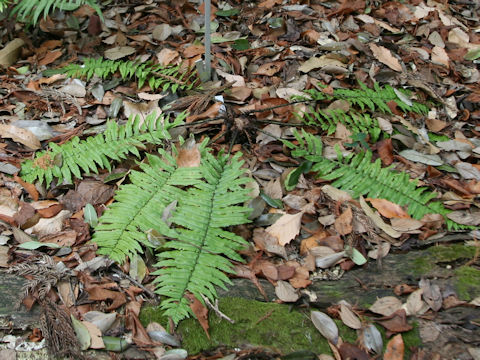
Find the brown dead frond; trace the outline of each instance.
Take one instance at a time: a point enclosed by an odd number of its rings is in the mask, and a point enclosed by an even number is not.
[[[5,271],[8,273],[26,277],[27,281],[23,288],[24,290],[24,297],[28,296],[28,295],[37,293],[37,298],[40,300],[44,299],[52,287],[56,285],[57,282],[71,274],[70,270],[63,265],[63,263],[55,263],[51,257],[47,255],[43,255],[33,262],[27,263],[22,263],[9,268]]]

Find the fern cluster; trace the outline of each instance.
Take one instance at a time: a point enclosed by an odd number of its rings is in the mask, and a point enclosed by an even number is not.
[[[16,14],[19,19],[23,21],[31,21],[35,25],[38,21],[41,15],[45,17],[56,9],[67,11],[72,11],[83,5],[88,5],[95,9],[98,15],[103,19],[102,13],[97,1],[95,0],[21,0],[13,7],[13,14]],[[0,12],[2,5],[0,1]]]
[[[161,89],[163,92],[169,90],[175,93],[178,89],[185,90],[190,90],[196,87],[196,72],[184,69],[179,65],[172,65],[166,66],[149,62],[142,63],[138,61],[107,60],[102,58],[92,59],[94,58],[87,58],[82,65],[76,64],[71,64],[63,68],[61,71],[71,77],[84,77],[88,80],[94,75],[105,79],[117,72],[123,80],[129,80],[135,77],[138,82],[138,88],[141,88],[147,82],[152,90]]]
[[[411,180],[407,173],[393,171],[390,166],[382,169],[380,159],[372,162],[372,152],[368,151],[343,157],[339,150],[337,160],[330,160],[322,156],[322,144],[321,139],[302,130],[302,133],[294,132],[298,145],[284,140],[285,145],[290,148],[293,157],[303,157],[314,165],[309,169],[316,173],[318,177],[327,180],[333,181],[332,185],[341,189],[351,192],[353,197],[366,196],[373,198],[383,198],[402,206],[407,206],[409,215],[419,220],[426,214],[433,213],[443,215],[449,228],[455,230],[463,227],[444,216],[450,211],[437,201],[430,201],[437,196],[425,187],[417,187],[418,180]]]
[[[85,140],[75,137],[61,146],[50,142],[48,150],[36,153],[35,159],[22,162],[21,176],[26,182],[45,181],[48,186],[55,177],[60,182],[72,183],[72,174],[80,179],[82,171],[86,173],[92,172],[97,173],[99,168],[111,170],[110,160],[119,161],[126,158],[129,153],[139,156],[139,149],[145,148],[145,143],[156,144],[162,144],[166,139],[170,139],[170,129],[183,123],[187,114],[183,113],[172,120],[162,115],[151,114],[142,121],[138,115],[130,118],[126,124],[120,126],[114,121],[109,122],[104,133],[89,137]]]
[[[206,151],[202,151],[202,162],[200,167],[190,168],[178,168],[173,157],[161,149],[159,156],[147,155],[148,163],[140,163],[141,171],[132,171],[129,179],[131,183],[123,186],[116,192],[115,201],[101,218],[92,240],[99,246],[98,253],[107,255],[118,262],[123,262],[125,258],[142,251],[141,244],[153,247],[146,234],[151,231],[168,239],[159,251],[156,275],[157,293],[165,297],[161,305],[167,315],[176,323],[192,314],[185,293],[190,292],[202,302],[202,295],[213,301],[216,297],[215,286],[223,287],[230,282],[225,274],[233,271],[230,259],[242,261],[237,252],[247,243],[241,237],[222,228],[248,222],[249,209],[238,205],[249,199],[248,192],[243,186],[249,180],[245,177],[239,152],[232,158],[221,154],[216,158]]]

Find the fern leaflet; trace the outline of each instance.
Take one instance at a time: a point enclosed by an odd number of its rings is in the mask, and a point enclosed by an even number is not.
[[[249,179],[243,176],[244,172],[241,168],[243,161],[239,161],[240,153],[236,154],[229,162],[228,155],[221,155],[217,158],[206,152],[200,167],[204,181],[195,184],[188,191],[188,195],[181,198],[171,220],[176,227],[176,237],[164,245],[165,251],[159,254],[159,261],[156,265],[159,269],[154,274],[159,276],[154,280],[157,284],[157,293],[166,297],[161,306],[176,324],[191,313],[189,302],[185,297],[186,292],[190,292],[202,302],[201,294],[212,300],[216,298],[215,285],[224,288],[230,281],[225,273],[232,273],[232,265],[228,259],[242,261],[241,257],[236,252],[246,244],[243,238],[222,228],[248,222],[249,209],[235,204],[242,203],[248,199],[249,190],[242,187]]]
[[[408,100],[409,92],[405,90],[396,90],[389,85],[382,87],[376,82],[373,89],[368,88],[366,85],[359,81],[360,89],[334,89],[332,95],[323,92],[316,89],[310,89],[304,91],[307,96],[303,97],[296,97],[297,99],[306,100],[322,101],[326,100],[328,101],[340,99],[346,100],[353,106],[359,106],[362,111],[368,108],[371,112],[378,110],[385,113],[393,113],[387,104],[392,101],[396,103],[399,108],[404,112],[411,111],[422,114],[427,114],[429,110],[427,106],[418,102]],[[322,88],[326,88],[326,85],[318,85]],[[411,102],[411,106],[404,101]]]
[[[190,90],[196,87],[196,72],[183,69],[180,65],[164,66],[160,64],[155,65],[150,62],[141,63],[138,61],[107,60],[102,58],[92,59],[94,58],[86,58],[83,65],[75,64],[69,64],[60,71],[71,77],[86,77],[87,81],[94,75],[98,76],[104,79],[118,72],[123,80],[129,80],[134,77],[138,82],[138,88],[141,88],[147,82],[152,90],[161,89],[163,92],[169,90],[174,93],[179,89],[184,90]]]
[[[328,135],[335,133],[338,123],[341,123],[353,133],[367,133],[370,135],[371,141],[376,142],[381,134],[381,130],[376,119],[371,117],[369,114],[364,114],[353,111],[346,113],[341,110],[320,110],[316,111],[312,108],[310,108],[310,113],[304,113],[304,121],[307,125],[316,126],[320,126],[322,130],[326,131]]]
[[[284,140],[285,145],[292,150],[292,155],[296,157],[302,157],[314,163],[310,171],[317,172],[317,176],[325,180],[332,180],[335,187],[351,192],[353,197],[357,198],[361,195],[373,198],[383,198],[399,205],[408,207],[408,213],[416,219],[420,219],[425,215],[431,213],[443,215],[449,228],[459,230],[462,226],[445,217],[450,211],[437,201],[430,201],[437,196],[425,187],[417,187],[418,180],[411,180],[407,173],[393,171],[390,167],[382,169],[380,159],[372,163],[372,152],[368,151],[343,157],[339,151],[337,160],[330,160],[322,157],[322,144],[319,138],[302,130],[302,135],[295,131],[295,136],[299,144],[299,146]]]
[[[72,174],[80,179],[82,171],[86,173],[92,172],[97,173],[99,168],[111,170],[110,160],[119,161],[126,158],[127,154],[133,154],[139,157],[139,149],[145,148],[143,143],[160,144],[171,137],[168,130],[183,123],[187,114],[183,113],[171,121],[163,115],[157,117],[155,114],[148,115],[143,122],[138,115],[130,118],[125,125],[119,125],[113,121],[109,122],[104,133],[89,137],[85,140],[76,137],[61,146],[50,142],[48,150],[37,153],[34,160],[27,160],[22,163],[21,177],[28,182],[45,181],[48,186],[55,177],[60,182],[72,183]]]
[[[34,26],[42,14],[45,17],[56,9],[67,11],[72,11],[85,4],[90,6],[95,9],[100,18],[103,20],[103,16],[100,8],[96,0],[20,0],[17,5],[13,8],[13,14],[17,14],[17,17],[21,20],[31,19]]]

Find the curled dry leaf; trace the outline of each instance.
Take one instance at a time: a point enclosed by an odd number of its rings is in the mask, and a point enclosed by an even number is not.
[[[370,324],[364,328],[362,332],[361,341],[363,345],[369,352],[372,351],[378,354],[381,354],[383,347],[383,342],[381,334],[377,328],[372,324]]]
[[[345,257],[345,251],[341,251],[343,252],[336,253],[322,257],[315,258],[315,263],[317,267],[324,269],[328,268],[334,265],[344,257]]]
[[[324,313],[319,311],[311,311],[311,319],[314,325],[321,334],[330,342],[336,346],[338,342],[338,328],[334,321],[330,317]]]

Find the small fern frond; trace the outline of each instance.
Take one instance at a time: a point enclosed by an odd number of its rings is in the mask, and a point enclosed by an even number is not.
[[[183,69],[180,65],[164,66],[160,64],[153,64],[149,62],[142,63],[138,61],[107,60],[102,58],[92,59],[94,58],[86,58],[83,65],[75,64],[71,64],[63,68],[61,71],[70,77],[85,77],[87,81],[94,75],[99,77],[105,79],[117,72],[123,80],[129,80],[135,78],[138,83],[138,88],[141,88],[147,82],[152,90],[161,89],[163,92],[169,90],[174,93],[179,89],[184,90],[190,90],[196,88],[196,72]]]
[[[78,178],[82,178],[82,173],[98,172],[98,168],[111,170],[110,160],[119,161],[126,158],[127,154],[133,154],[139,157],[139,149],[144,148],[144,143],[159,144],[170,138],[169,130],[183,123],[187,114],[183,113],[171,121],[163,115],[149,114],[142,123],[140,116],[131,117],[125,125],[119,125],[113,121],[109,122],[104,133],[89,137],[85,140],[76,137],[61,146],[50,142],[48,150],[37,153],[34,160],[27,160],[22,163],[21,177],[28,182],[45,181],[48,186],[55,177],[59,183],[63,182],[72,183],[72,174]]]
[[[371,117],[369,114],[364,114],[354,111],[349,112],[348,114],[343,111],[338,109],[334,110],[320,110],[316,111],[312,106],[310,112],[304,113],[304,121],[307,125],[318,126],[329,135],[330,135],[336,132],[338,122],[342,124],[354,134],[359,133],[364,133],[369,134],[372,142],[376,142],[381,134],[381,130],[376,119]]]
[[[304,139],[297,145],[290,143],[284,143],[292,150],[292,155],[297,156],[299,155],[314,163],[311,169],[320,178],[333,181],[332,185],[340,189],[351,192],[352,196],[357,198],[361,195],[373,198],[383,198],[399,205],[408,207],[408,214],[417,219],[421,219],[425,215],[431,213],[443,215],[449,229],[459,229],[464,227],[445,217],[450,211],[439,202],[431,200],[437,196],[425,187],[417,187],[418,180],[411,180],[407,173],[394,171],[390,167],[382,169],[380,159],[372,163],[372,152],[368,151],[343,157],[339,151],[338,160],[330,160],[322,156],[321,140],[313,135],[303,131],[302,135]],[[295,137],[300,138],[298,131]]]
[[[92,241],[98,244],[97,253],[107,255],[113,260],[119,263],[123,263],[126,257],[132,258],[134,254],[143,252],[141,245],[148,247],[155,246],[148,241],[147,233],[152,230],[159,234],[171,236],[172,232],[162,219],[165,208],[174,201],[180,201],[188,194],[179,186],[193,185],[200,181],[202,175],[199,168],[177,168],[173,157],[160,148],[160,157],[147,154],[147,163],[140,163],[140,171],[132,171],[129,176],[130,183],[121,186],[114,197],[115,201],[109,207],[101,217],[99,223],[95,228],[95,232]]]
[[[423,114],[427,114],[429,110],[427,106],[418,102],[409,100],[408,98],[410,94],[407,90],[397,90],[388,85],[382,87],[377,83],[374,84],[374,89],[370,89],[366,85],[359,81],[360,89],[334,89],[332,95],[323,92],[316,89],[310,89],[304,91],[307,96],[303,97],[297,97],[297,99],[307,100],[322,101],[326,100],[329,101],[341,99],[349,102],[351,106],[358,106],[362,111],[368,109],[373,112],[377,110],[386,113],[392,113],[388,105],[391,101],[395,102],[400,109],[404,112],[413,112]],[[326,88],[326,85],[318,85],[322,88]],[[406,101],[412,103],[407,105]]]
[[[159,261],[156,265],[159,269],[154,274],[159,276],[154,280],[157,284],[157,293],[166,297],[161,306],[165,313],[176,323],[192,314],[185,294],[189,292],[203,302],[201,294],[213,301],[216,297],[215,285],[224,288],[230,281],[224,273],[233,273],[232,266],[229,260],[243,261],[237,253],[246,243],[243,238],[222,228],[248,222],[249,209],[239,205],[248,199],[249,190],[242,187],[249,179],[243,176],[244,171],[241,167],[244,162],[239,160],[240,152],[229,160],[227,155],[221,155],[217,158],[206,152],[200,167],[204,181],[193,185],[188,191],[188,195],[180,199],[176,210],[170,219],[176,227],[177,237],[164,245],[165,251],[159,254]]]
[[[12,13],[17,15],[20,20],[31,20],[34,26],[42,14],[44,18],[56,9],[67,11],[72,11],[85,4],[90,6],[95,10],[103,21],[103,16],[100,8],[96,0],[20,0],[18,3],[13,9]]]

